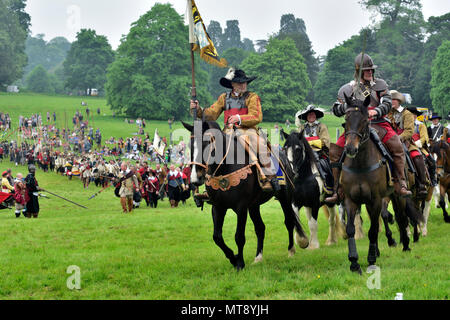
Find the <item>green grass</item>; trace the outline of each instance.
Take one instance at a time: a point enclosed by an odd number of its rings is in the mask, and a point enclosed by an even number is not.
[[[362,277],[349,271],[347,242],[340,239],[336,246],[324,246],[328,233],[328,223],[321,212],[319,216],[319,239],[321,248],[313,251],[298,249],[294,257],[288,259],[287,238],[283,214],[277,201],[273,200],[262,206],[261,213],[266,226],[266,233],[263,263],[252,264],[256,249],[256,238],[251,220],[247,219],[245,255],[246,267],[242,272],[236,272],[212,239],[213,228],[210,205],[206,205],[203,212],[195,207],[192,200],[176,209],[170,209],[168,201],[159,202],[159,209],[141,208],[128,215],[122,214],[120,205],[111,188],[89,201],[89,197],[100,189],[93,184],[86,190],[78,179],[68,180],[64,177],[38,170],[37,179],[41,187],[88,207],[88,211],[48,194],[50,199],[40,198],[41,211],[38,219],[15,218],[13,210],[0,210],[0,299],[227,299],[340,299],[393,299],[397,292],[404,292],[404,299],[448,299],[450,291],[448,226],[444,223],[441,211],[433,206],[429,221],[429,236],[412,245],[412,252],[403,253],[401,247],[389,248],[383,232],[379,234],[381,257],[376,261],[381,270],[381,290],[368,290],[366,283],[370,275],[366,273],[368,245],[367,233],[369,226],[367,214],[363,211],[365,238],[356,241],[363,273]],[[53,108],[58,111],[72,106],[74,113],[81,99],[24,95],[15,96],[2,94],[0,98],[0,109],[15,115]],[[134,128],[121,127],[122,120],[109,118],[107,108],[102,116],[93,120],[99,123],[101,117],[107,117],[101,130],[129,134]],[[224,240],[235,251],[234,233],[236,228],[236,215],[229,210],[224,227]],[[79,266],[81,273],[81,290],[69,290],[65,284],[71,275],[66,272],[71,265]],[[27,169],[5,161],[0,164],[0,171],[10,167],[15,175],[18,171],[27,174]],[[160,132],[170,132],[165,121],[157,124]],[[100,99],[88,100],[91,111],[96,109],[94,102],[105,101]],[[303,210],[300,217],[305,230],[309,233]],[[342,119],[328,118],[337,128]],[[399,242],[399,234],[396,227],[392,226],[395,239]]]
[[[369,274],[357,275],[350,272],[347,257],[347,242],[341,239],[337,245],[328,247],[324,245],[328,232],[328,224],[321,212],[319,219],[319,240],[322,248],[312,251],[299,249],[293,258],[287,258],[287,234],[279,204],[274,199],[262,207],[262,214],[266,227],[264,258],[261,264],[252,264],[256,248],[256,238],[250,218],[247,227],[245,252],[246,268],[238,274],[212,240],[213,228],[209,204],[201,211],[193,206],[192,199],[177,209],[170,209],[167,200],[160,202],[158,209],[142,207],[129,215],[122,214],[119,202],[111,188],[89,201],[89,196],[100,190],[92,184],[89,189],[84,189],[78,178],[70,181],[53,173],[37,171],[37,180],[42,187],[88,207],[88,211],[47,194],[51,199],[40,198],[41,211],[38,219],[15,218],[13,210],[0,210],[0,299],[7,299],[393,299],[397,292],[404,292],[404,299],[448,299],[450,284],[448,269],[448,225],[444,224],[440,209],[433,209],[429,221],[429,236],[412,245],[412,252],[403,253],[400,247],[389,249],[384,234],[379,234],[381,257],[376,261],[381,270],[381,290],[369,290],[366,285]],[[225,220],[224,237],[229,246],[235,250],[234,235],[236,224],[235,214],[230,211]],[[73,264],[81,269],[81,290],[69,290],[65,284],[69,276],[66,271]],[[357,242],[362,267],[364,272],[367,265],[368,240],[367,236]],[[365,234],[369,227],[367,215],[363,213]],[[27,172],[25,167],[12,167],[13,172]],[[0,170],[11,167],[11,163],[5,162],[0,165]],[[302,211],[302,223],[308,231],[307,224]],[[397,229],[393,227],[394,237],[399,240]]]

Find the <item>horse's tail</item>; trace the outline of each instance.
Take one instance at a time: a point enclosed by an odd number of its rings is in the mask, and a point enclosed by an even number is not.
[[[417,225],[424,222],[425,220],[422,211],[416,208],[412,199],[410,198],[406,198],[406,204],[405,211],[406,215],[410,220],[410,221],[413,225]]]

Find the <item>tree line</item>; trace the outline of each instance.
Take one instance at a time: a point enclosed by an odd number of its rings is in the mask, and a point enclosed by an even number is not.
[[[244,69],[248,74],[258,76],[249,88],[261,96],[266,121],[279,121],[291,117],[310,102],[330,107],[335,100],[338,88],[353,79],[354,57],[364,49],[379,67],[375,75],[384,78],[391,88],[411,95],[415,106],[431,107],[445,117],[450,110],[449,69],[450,13],[424,21],[420,0],[360,0],[362,10],[372,10],[378,18],[349,39],[329,50],[326,56],[319,56],[313,51],[304,20],[288,13],[281,17],[279,30],[265,39],[242,39],[238,20],[228,20],[224,28],[213,19],[206,28],[219,53],[232,66]],[[30,17],[24,10],[26,0],[0,0],[0,83],[2,87],[15,81],[32,91],[51,93],[85,92],[90,88],[97,88],[106,98],[112,109],[127,116],[160,119],[171,117],[182,119],[188,117],[188,102],[191,84],[190,52],[184,18],[175,11],[170,4],[157,4],[131,25],[129,33],[123,37],[117,50],[112,50],[107,38],[90,29],[81,29],[73,44],[61,37],[45,42],[43,35],[29,36]],[[196,72],[197,96],[203,107],[210,105],[224,89],[218,81],[227,71],[196,59]]]

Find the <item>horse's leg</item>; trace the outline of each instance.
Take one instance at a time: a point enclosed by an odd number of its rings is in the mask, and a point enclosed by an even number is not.
[[[443,209],[444,220],[446,223],[450,223],[450,218],[446,210],[445,210],[446,208],[445,203],[445,199],[444,200],[444,207],[443,205],[444,211]],[[450,199],[450,191],[448,187],[445,189],[447,189],[446,193],[445,198],[449,199]]]
[[[305,210],[308,221],[308,225],[310,230],[310,238],[309,245],[307,249],[318,249],[320,246],[318,239],[318,234],[317,236],[318,230],[317,218],[318,216],[318,208],[313,208],[305,207]]]
[[[293,220],[294,225],[296,233],[295,236],[295,243],[300,247],[303,249],[307,248],[309,244],[309,240],[302,228],[300,223],[299,212],[301,208],[297,207],[296,205],[292,203],[290,209],[294,217]],[[291,248],[290,250],[289,248],[289,256],[293,255],[292,254]],[[294,251],[293,252],[294,254],[295,253],[295,249],[296,248],[292,247]],[[283,210],[285,210],[284,208],[283,206]],[[286,219],[285,222],[286,224]]]
[[[263,246],[265,234],[265,226],[261,217],[259,204],[258,206],[250,207],[249,210],[250,218],[251,218],[254,225],[255,232],[257,237],[257,247],[256,254],[254,262],[255,263],[261,262],[263,258]]]
[[[236,260],[236,265],[235,267],[237,271],[242,270],[245,266],[243,255],[243,251],[246,239],[245,238],[245,232],[247,217],[247,211],[248,211],[247,207],[242,206],[242,207],[236,209],[235,211],[237,215],[237,224],[235,236],[235,241],[237,245],[238,251],[237,255],[235,256]]]
[[[344,230],[342,236],[344,240],[347,240],[348,238],[346,230],[347,225],[346,216],[345,206],[342,204],[341,203],[338,207],[338,209],[340,220],[339,218],[342,227]]]
[[[358,256],[355,239],[355,216],[358,209],[358,206],[351,201],[348,196],[345,199],[345,206],[347,214],[347,225],[346,230],[348,238],[348,249],[349,251],[348,258],[351,263],[350,270],[353,272],[358,272],[361,276],[362,272],[360,266],[358,263]]]
[[[361,207],[359,207],[355,215],[355,220],[354,225],[355,223],[355,238],[356,240],[363,239],[364,237],[364,231],[362,225],[363,225],[363,221],[361,215]]]
[[[391,247],[396,247],[397,243],[396,242],[393,238],[392,235],[392,231],[390,230],[389,223],[390,216],[392,216],[388,210],[387,211],[388,204],[388,200],[387,202],[384,198],[382,204],[381,217],[383,221],[385,228],[385,233],[388,240],[388,245]]]
[[[422,231],[422,236],[427,236],[428,231],[427,229],[427,225],[430,212],[431,203],[431,199],[429,200],[424,201],[424,207],[423,211],[424,221],[421,227]]]
[[[223,238],[222,231],[225,216],[227,209],[219,208],[215,206],[212,206],[212,215],[214,227],[213,239],[217,246],[223,251],[225,255],[230,261],[232,265],[236,267],[236,259],[233,252],[225,243]]]
[[[381,199],[375,199],[371,205],[366,205],[367,210],[370,218],[371,223],[368,235],[370,243],[369,245],[368,256],[367,261],[368,259],[369,266],[375,265],[376,259],[380,254],[378,247],[378,242],[379,222],[379,218],[381,210]]]
[[[407,230],[409,221],[406,213],[406,203],[405,199],[398,197],[400,196],[393,195],[391,198],[392,203],[394,208],[395,218],[397,222],[398,227],[400,235],[400,241],[403,245],[403,251],[410,251],[409,244],[409,238]]]
[[[293,211],[293,207],[291,207],[291,203],[287,195],[286,191],[279,192],[278,199],[282,208],[283,213],[285,218],[284,223],[288,232],[288,253],[289,251],[288,257],[292,257],[296,252],[294,244],[294,232],[295,222],[298,218],[298,214]]]
[[[337,221],[339,217],[336,213],[336,207],[334,206],[323,206],[324,210],[324,211],[328,212],[329,230],[329,234],[328,238],[326,242],[326,245],[330,245],[334,244],[338,242],[337,237],[337,233],[338,233],[341,226],[339,221]]]

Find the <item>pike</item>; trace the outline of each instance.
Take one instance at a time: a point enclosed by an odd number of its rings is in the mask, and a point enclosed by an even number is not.
[[[358,91],[356,90],[362,91],[361,86],[360,82],[361,82],[362,71],[363,65],[363,60],[365,55],[366,45],[367,30],[364,34],[363,44],[363,48],[362,52],[361,59],[359,67],[359,72],[358,79],[356,79],[356,84],[358,85],[354,87],[354,94]],[[362,92],[360,93],[364,94]]]
[[[51,192],[47,190],[41,189],[41,191],[43,191],[55,196],[69,202],[74,204],[85,209],[89,209],[88,208],[72,201],[56,194]]]
[[[115,184],[114,183],[109,185],[105,187],[104,187],[93,195],[89,197],[88,201],[92,199],[105,190],[111,186]],[[125,180],[131,177],[134,174],[131,170],[128,174],[121,178],[119,180],[116,184],[120,183]]]

